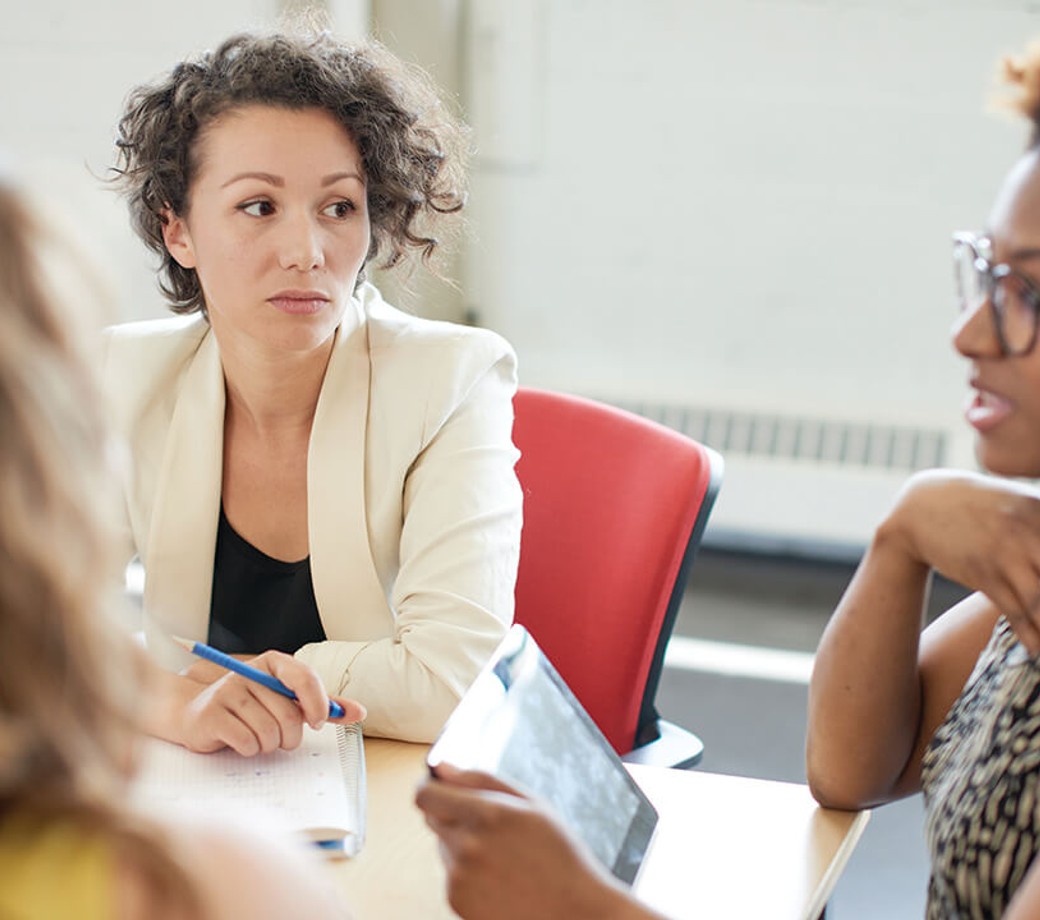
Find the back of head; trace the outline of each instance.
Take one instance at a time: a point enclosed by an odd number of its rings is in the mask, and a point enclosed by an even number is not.
[[[1031,129],[1028,145],[1030,149],[1040,147],[1040,39],[1029,44],[1024,52],[1018,55],[1003,57],[999,63],[999,75],[1004,85],[1004,92],[994,101],[999,107],[1025,117],[1031,122]]]
[[[61,236],[47,229],[13,185],[0,183],[0,505],[0,738],[0,808],[36,800],[87,799],[108,789],[119,745],[112,732],[111,702],[100,677],[105,671],[98,644],[102,607],[112,585],[111,545],[102,508],[107,501],[103,430],[92,376],[78,346],[75,325],[56,303],[56,281],[47,263],[77,264]]]
[[[59,292],[75,291],[82,306],[94,284],[93,275],[66,234],[45,223],[19,189],[0,175],[0,774],[0,824],[17,813],[19,828],[64,824],[103,839],[149,894],[149,916],[200,916],[197,893],[156,827],[123,807],[135,722],[132,706],[141,695],[141,676],[129,640],[107,628],[118,585],[110,522],[115,496],[99,396],[83,344],[96,325],[78,322]]]

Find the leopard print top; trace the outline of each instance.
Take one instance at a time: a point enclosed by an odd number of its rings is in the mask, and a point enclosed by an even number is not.
[[[922,770],[927,842],[930,849],[932,874],[929,883],[927,917],[931,920],[958,918],[1000,918],[1035,857],[1040,843],[1040,808],[1038,804],[1040,777],[1040,664],[1031,662],[1005,619],[1000,618],[965,687],[934,736],[923,757]]]

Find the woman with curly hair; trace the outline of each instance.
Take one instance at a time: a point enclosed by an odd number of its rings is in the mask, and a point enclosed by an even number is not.
[[[436,234],[464,205],[465,132],[424,78],[375,44],[347,45],[323,34],[239,35],[174,67],[162,80],[131,93],[119,126],[117,175],[139,235],[161,258],[161,286],[176,317],[116,327],[107,339],[105,378],[113,422],[128,441],[133,461],[124,485],[128,547],[143,563],[145,637],[168,674],[148,724],[154,733],[202,752],[228,745],[244,754],[298,745],[303,721],[317,726],[328,709],[325,693],[348,694],[366,707],[368,733],[430,741],[511,623],[522,508],[511,435],[516,358],[508,344],[492,332],[416,318],[392,308],[365,278],[369,264],[396,267],[415,254],[428,264],[442,242]],[[276,674],[298,693],[300,706],[214,666],[192,665],[171,637],[207,641]]]
[[[273,829],[209,820],[203,816],[146,814],[126,804],[142,685],[149,677],[147,662],[111,619],[117,595],[119,566],[114,551],[112,450],[101,418],[95,374],[79,344],[89,337],[77,319],[85,302],[100,292],[71,240],[41,219],[20,188],[0,175],[0,508],[0,806],[0,916],[14,920],[172,920],[299,916],[331,918],[346,914],[317,867]],[[76,314],[59,303],[57,293],[76,296]]]
[[[821,804],[844,808],[866,808],[923,790],[931,871],[928,895],[928,918],[1040,916],[1040,569],[1040,496],[1035,487],[1004,479],[932,470],[912,476],[878,530],[822,638],[811,683],[807,761],[809,783]],[[1040,477],[1040,349],[1036,349],[1040,294],[1040,43],[1002,65],[1012,93],[1007,103],[1031,123],[1030,143],[1003,182],[982,234],[958,233],[953,240],[960,313],[953,330],[953,346],[968,360],[971,395],[964,414],[975,433],[979,465],[1000,477]],[[932,569],[976,591],[922,630],[923,612]]]

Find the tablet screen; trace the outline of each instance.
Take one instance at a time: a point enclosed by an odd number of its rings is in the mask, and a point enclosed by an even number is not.
[[[522,625],[515,625],[454,711],[427,757],[431,766],[444,761],[465,769],[483,770],[551,803],[567,827],[580,836],[597,858],[621,880],[632,883],[656,825],[657,814],[610,745]]]

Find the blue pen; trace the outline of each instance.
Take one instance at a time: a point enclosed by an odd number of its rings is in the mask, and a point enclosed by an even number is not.
[[[241,675],[293,700],[298,700],[297,694],[274,676],[253,667],[203,643],[195,642],[177,637],[171,637],[180,645],[193,654]],[[341,705],[333,700],[329,700],[329,717],[338,718],[345,714]]]

